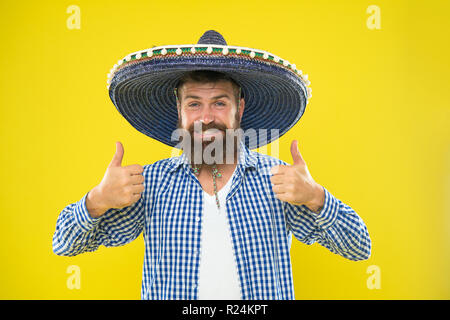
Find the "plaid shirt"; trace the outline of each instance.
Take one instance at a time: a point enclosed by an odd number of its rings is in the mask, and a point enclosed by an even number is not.
[[[134,240],[143,232],[145,244],[145,254],[141,295],[141,299],[198,299],[199,268],[201,253],[201,240],[203,205],[202,187],[190,168],[186,156],[182,155],[162,160],[144,166],[145,188],[140,199],[132,205],[121,209],[110,209],[100,218],[91,218],[85,204],[87,193],[80,200],[65,207],[59,215],[53,239],[53,251],[59,255],[72,256],[85,252],[94,251],[101,245],[108,247],[124,245]],[[271,186],[270,168],[286,162],[250,150],[241,142],[241,152],[236,171],[226,201],[226,207],[242,299],[294,299],[294,292],[290,252],[292,234],[300,241],[309,245],[317,242],[331,251],[351,260],[362,260],[370,258],[371,241],[364,223],[354,210],[336,198],[325,188],[325,205],[318,214],[303,205],[293,205],[276,198]]]

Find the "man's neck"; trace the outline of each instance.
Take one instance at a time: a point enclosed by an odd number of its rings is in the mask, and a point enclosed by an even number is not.
[[[212,171],[213,167],[212,165],[205,165],[205,164],[201,166],[197,178],[202,186],[203,190],[212,196],[214,194],[213,175]],[[229,164],[219,164],[215,166],[220,174],[220,177],[216,177],[216,185],[217,191],[221,190],[224,185],[228,182],[237,166],[237,162]]]

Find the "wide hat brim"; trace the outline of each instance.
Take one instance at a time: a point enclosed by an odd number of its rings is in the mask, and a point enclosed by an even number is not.
[[[304,112],[311,93],[307,76],[287,61],[267,52],[246,47],[228,46],[222,36],[215,31],[211,30],[205,33],[196,45],[176,45],[155,47],[130,54],[116,64],[108,76],[108,85],[110,98],[122,116],[135,128],[142,133],[174,148],[178,141],[174,133],[177,128],[178,114],[174,89],[182,75],[186,72],[196,70],[212,70],[222,72],[232,77],[241,87],[245,103],[245,107],[241,122],[246,144],[251,149],[263,146],[280,137],[299,121]]]

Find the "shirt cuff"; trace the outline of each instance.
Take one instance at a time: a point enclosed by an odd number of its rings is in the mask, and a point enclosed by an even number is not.
[[[75,218],[75,220],[78,226],[83,230],[87,232],[94,228],[98,223],[101,219],[101,217],[95,218],[90,215],[86,207],[86,199],[89,192],[87,192],[83,197],[83,198],[76,203],[74,212]]]
[[[336,219],[339,211],[339,200],[332,195],[326,188],[322,186],[324,190],[325,196],[324,205],[321,211],[316,213],[317,219],[316,217],[316,222],[321,229],[326,229],[332,226]]]

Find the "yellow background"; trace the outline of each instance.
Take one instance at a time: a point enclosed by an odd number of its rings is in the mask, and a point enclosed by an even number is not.
[[[296,299],[450,299],[450,138],[449,21],[450,3],[446,1],[175,1],[47,1],[2,1],[0,5],[1,72],[0,83],[0,179],[1,183],[0,220],[0,299],[139,299],[144,248],[142,237],[123,247],[107,248],[70,258],[56,256],[52,251],[52,239],[57,217],[65,206],[78,200],[100,181],[115,151],[115,141],[122,141],[125,151],[123,164],[148,164],[170,156],[171,148],[150,139],[130,126],[115,109],[106,91],[106,75],[115,63],[126,54],[157,45],[196,43],[205,30],[218,30],[230,44],[266,50],[290,61],[309,75],[313,96],[300,122],[279,140],[281,159],[292,162],[288,145],[295,139],[314,179],[355,210],[366,222],[373,244],[372,256],[368,261],[352,262],[331,253],[317,244],[308,246],[294,240],[292,254]],[[368,5],[377,5],[381,11],[381,30],[371,30],[366,26]],[[68,5],[79,5],[81,12],[81,30],[67,29]],[[69,265],[78,265],[81,271],[81,288],[69,290],[66,284]],[[367,267],[377,265],[381,272],[381,288],[369,290]]]

